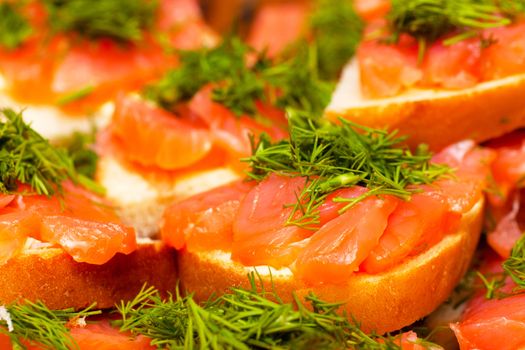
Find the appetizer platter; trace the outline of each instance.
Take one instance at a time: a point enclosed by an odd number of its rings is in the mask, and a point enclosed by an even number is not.
[[[214,23],[224,27],[227,4],[181,0],[3,0],[0,9],[0,349],[398,349],[525,350],[525,243],[522,189],[525,172],[525,42],[525,2],[518,0],[329,0],[236,2],[240,30],[221,33],[210,26]]]

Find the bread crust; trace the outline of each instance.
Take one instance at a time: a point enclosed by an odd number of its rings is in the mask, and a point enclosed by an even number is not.
[[[82,309],[96,302],[97,309],[110,308],[122,300],[130,300],[135,297],[145,283],[149,286],[154,286],[164,294],[175,291],[177,284],[177,273],[175,252],[159,242],[141,243],[136,251],[128,255],[118,254],[105,264],[97,265],[76,262],[60,248],[46,248],[29,250],[13,258],[0,267],[0,303],[4,304],[27,299],[33,301],[41,300],[49,309],[58,309],[69,308]]]
[[[192,293],[197,300],[207,300],[211,295],[226,293],[232,286],[250,288],[246,275],[251,271],[257,270],[261,276],[265,288],[270,291],[273,286],[283,301],[288,302],[293,301],[292,296],[294,292],[302,298],[312,292],[322,299],[328,301],[345,303],[343,308],[359,322],[365,331],[375,331],[380,334],[396,330],[408,325],[430,313],[444,302],[467,270],[476,247],[481,229],[483,206],[483,198],[467,213],[463,217],[461,227],[456,233],[448,235],[440,242],[425,252],[406,261],[391,269],[381,273],[372,275],[357,272],[345,285],[329,285],[310,287],[294,279],[292,274],[273,273],[270,278],[267,268],[250,268],[234,262],[225,263],[223,259],[217,259],[216,255],[207,252],[195,253],[185,250],[178,253],[179,273],[182,289]]]
[[[357,80],[359,76],[357,63],[353,62],[347,68],[337,91],[337,101],[333,101],[326,111],[325,116],[333,121],[341,117],[363,125],[376,128],[387,128],[391,130],[399,130],[400,134],[409,136],[407,142],[412,148],[421,143],[427,143],[432,150],[436,151],[461,140],[470,139],[480,142],[502,135],[525,125],[525,74],[482,83],[470,88],[459,90],[418,90],[391,98],[367,100],[354,96],[360,94]]]

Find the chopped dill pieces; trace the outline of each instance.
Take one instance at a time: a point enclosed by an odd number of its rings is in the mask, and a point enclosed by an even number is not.
[[[49,22],[53,30],[60,32],[74,32],[82,36],[90,38],[98,38],[107,37],[121,41],[137,41],[142,39],[143,31],[148,29],[153,25],[158,5],[158,0],[105,0],[101,1],[81,0],[44,0],[49,13]]]
[[[0,3],[0,46],[9,49],[14,49],[20,46],[32,34],[33,30],[29,22],[20,12],[20,6],[16,2],[4,1]]]
[[[308,295],[304,302],[295,297],[295,303],[283,303],[275,292],[257,291],[251,275],[253,289],[232,288],[231,292],[210,300],[202,305],[198,304],[191,296],[162,299],[154,288],[144,288],[131,302],[121,303],[117,308],[123,319],[115,322],[120,325],[122,331],[130,331],[136,334],[142,334],[152,339],[152,344],[160,349],[169,348],[231,349],[245,350],[254,349],[341,349],[345,348],[379,350],[401,349],[399,337],[393,336],[381,336],[365,333],[344,314],[337,313],[342,304],[324,302],[312,294]]]
[[[80,311],[74,311],[73,309],[55,310],[49,310],[43,303],[39,302],[34,303],[27,300],[22,303],[14,303],[5,307],[9,321],[4,318],[0,318],[0,333],[9,337],[15,349],[26,349],[25,344],[37,345],[42,345],[50,349],[63,350],[78,349],[77,345],[70,335],[68,328],[66,326],[69,321],[94,315],[101,314],[101,311],[95,311],[90,307]]]
[[[23,121],[21,114],[9,109],[4,109],[0,118],[0,193],[12,193],[16,192],[19,184],[29,184],[37,194],[51,195],[62,192],[62,181],[69,180],[81,184],[92,190],[99,191],[100,187],[86,177],[76,172],[73,160],[64,149],[54,147],[44,138]]]
[[[360,43],[363,27],[362,21],[355,11],[351,1],[343,0],[317,0],[315,3],[315,8],[310,19],[310,25],[314,41],[313,45],[317,48],[317,56],[320,78],[327,80],[334,80],[338,78],[341,71],[344,66],[354,54],[357,46]]]
[[[144,90],[145,97],[155,102],[164,109],[173,110],[179,103],[189,100],[204,86],[211,83],[214,87],[212,97],[214,101],[222,104],[238,115],[245,114],[256,117],[255,102],[259,100],[283,107],[293,107],[320,113],[328,103],[332,90],[332,85],[322,81],[317,77],[317,64],[314,60],[313,52],[305,48],[292,58],[276,62],[272,62],[262,54],[258,54],[251,48],[237,38],[227,38],[219,46],[210,49],[206,48],[180,52],[180,66],[176,69],[170,71],[156,83],[149,86]],[[249,57],[254,57],[255,62],[251,64],[247,63]]]
[[[478,37],[482,29],[505,26],[511,23],[510,16],[523,11],[525,6],[520,6],[510,3],[519,3],[514,1],[474,0],[392,0],[392,6],[388,18],[393,35],[392,40],[396,43],[402,33],[407,33],[419,40],[420,48],[446,34],[452,32],[456,34],[456,39],[449,42],[451,44],[459,40],[478,35]]]
[[[365,195],[392,195],[406,199],[416,190],[407,187],[411,185],[430,183],[451,170],[447,166],[429,163],[431,155],[423,144],[413,154],[403,143],[405,137],[398,137],[395,132],[374,129],[358,125],[340,118],[340,126],[323,120],[314,119],[301,112],[291,111],[289,118],[290,122],[290,139],[272,143],[269,137],[263,134],[254,146],[253,155],[243,161],[250,163],[251,170],[247,176],[257,181],[262,181],[271,173],[292,177],[301,176],[309,179],[308,183],[298,196],[298,202],[289,218],[295,217],[298,210],[303,214],[298,221],[291,221],[287,223],[305,226],[318,223],[319,219],[318,207],[329,193],[341,188],[357,185],[366,186],[369,190]],[[365,197],[351,199],[342,211],[346,210]]]
[[[503,268],[507,275],[511,277],[518,287],[521,290],[525,289],[525,235],[522,235],[518,241],[515,244],[508,259],[503,263]]]

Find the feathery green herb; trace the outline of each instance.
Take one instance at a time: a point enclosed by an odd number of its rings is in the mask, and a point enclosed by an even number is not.
[[[340,125],[335,125],[325,121],[314,119],[303,113],[293,112],[289,115],[290,139],[273,143],[267,135],[262,135],[258,143],[254,146],[253,155],[243,161],[249,162],[251,169],[248,176],[260,182],[271,173],[292,177],[299,176],[307,178],[308,183],[299,195],[288,223],[307,227],[319,222],[318,207],[328,194],[338,189],[355,185],[363,185],[370,189],[364,196],[389,194],[403,198],[408,198],[414,190],[406,187],[410,185],[430,183],[451,170],[447,167],[429,163],[431,155],[425,147],[421,145],[414,154],[403,144],[405,137],[398,137],[396,133],[364,127],[340,118]],[[349,200],[341,198],[336,200],[349,203],[340,211],[346,211],[365,196]],[[299,219],[293,219],[298,211],[302,214]]]
[[[97,154],[92,147],[95,141],[95,136],[96,130],[94,129],[88,133],[75,132],[70,136],[59,141],[58,145],[65,148],[73,162],[73,165],[77,173],[87,177],[87,178],[94,179],[98,158]]]
[[[203,49],[180,52],[180,59],[181,63],[178,68],[169,72],[158,82],[147,87],[144,92],[145,96],[167,110],[173,110],[178,103],[188,100],[203,86],[210,83],[214,83],[212,99],[222,104],[238,115],[247,114],[252,116],[256,114],[255,102],[259,100],[285,107],[294,107],[319,113],[328,104],[332,88],[331,84],[326,83],[318,79],[316,71],[317,64],[311,60],[315,58],[310,50],[303,49],[293,58],[279,62],[273,63],[262,54],[258,54],[252,49],[237,38],[227,38],[217,47],[210,49]],[[255,62],[250,66],[247,60],[250,55],[255,58]]]
[[[522,236],[515,244],[508,259],[503,263],[503,268],[507,275],[511,277],[518,287],[521,290],[525,289],[525,235]]]
[[[162,107],[169,110],[173,108],[176,104],[190,99],[197,93],[200,88],[209,83],[214,82],[220,82],[232,76],[255,79],[255,77],[251,76],[246,64],[246,56],[251,50],[241,40],[234,38],[226,38],[221,44],[214,48],[204,48],[195,50],[181,51],[179,54],[180,66],[175,69],[170,71],[160,80],[156,83],[147,87],[144,92],[145,96],[154,101]],[[253,85],[252,81],[247,85]]]
[[[13,2],[5,1],[0,3],[0,46],[9,49],[13,49],[21,45],[31,34],[33,30],[27,19],[20,13],[20,6]]]
[[[81,0],[44,0],[49,13],[49,22],[51,26],[55,31],[64,32],[74,32],[82,36],[92,38],[109,37],[121,41],[136,41],[142,39],[142,32],[152,26],[154,22],[158,4],[158,0],[105,0],[101,1]]]
[[[317,0],[315,3],[315,8],[310,19],[310,27],[315,41],[313,45],[316,47],[319,70],[319,74],[322,79],[329,80],[336,80],[339,76],[341,70],[348,61],[354,54],[357,46],[361,38],[363,27],[362,21],[355,11],[351,1],[343,0]]]
[[[510,256],[502,263],[503,271],[501,272],[483,274],[479,271],[477,274],[486,290],[484,295],[488,299],[499,299],[511,296],[517,293],[522,293],[525,289],[525,235],[522,235],[515,244],[512,249]],[[510,277],[516,285],[513,291],[509,293],[501,290],[506,284],[506,280]]]
[[[396,41],[402,33],[407,33],[418,39],[421,47],[425,47],[427,42],[431,42],[452,31],[457,31],[457,36],[452,39],[451,43],[458,39],[479,35],[480,31],[484,29],[508,25],[512,22],[505,14],[519,11],[524,8],[513,5],[511,1],[504,1],[505,5],[501,2],[493,0],[392,0],[392,8],[388,15],[388,19],[393,33],[393,40]]]
[[[0,118],[0,193],[9,193],[16,192],[19,183],[29,184],[36,193],[40,194],[51,195],[62,192],[62,182],[68,179],[81,184],[95,191],[99,191],[100,187],[84,176],[79,174],[75,171],[74,162],[64,149],[56,148],[24,122],[20,113],[16,113],[10,109],[2,110],[4,118]]]
[[[53,311],[48,309],[44,304],[40,302],[34,303],[27,300],[23,303],[13,303],[5,308],[12,324],[10,324],[2,317],[0,324],[0,333],[9,337],[15,348],[20,349],[26,349],[24,342],[28,342],[32,344],[40,344],[50,349],[63,350],[78,349],[77,345],[70,335],[67,326],[68,322],[94,315],[100,314],[102,311],[93,311],[91,306],[78,312],[71,309],[57,310]]]
[[[306,297],[306,301],[314,311],[310,311],[297,297],[295,301],[296,309],[293,304],[280,302],[279,296],[273,292],[258,291],[252,275],[251,281],[253,288],[249,290],[233,287],[230,293],[223,295],[202,305],[197,304],[191,296],[162,299],[154,288],[143,289],[133,301],[119,305],[118,310],[122,317],[121,330],[145,335],[153,339],[152,344],[160,348],[180,349],[237,349],[241,350],[258,349],[341,349],[345,348],[386,350],[401,349],[399,338],[368,335],[346,317],[337,313],[341,304],[323,302],[312,294]]]
[[[328,104],[334,87],[332,83],[323,80],[318,74],[318,65],[316,48],[305,43],[300,43],[297,47],[293,58],[280,62],[271,66],[264,70],[263,77],[274,90],[271,94],[276,97],[268,102],[284,109],[291,108],[309,112],[313,115],[321,115],[323,111]]]

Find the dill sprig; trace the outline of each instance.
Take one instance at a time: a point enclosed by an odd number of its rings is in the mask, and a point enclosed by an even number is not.
[[[92,310],[93,306],[80,311],[74,311],[73,309],[55,310],[50,310],[41,302],[32,302],[27,300],[22,303],[14,303],[5,307],[11,324],[4,317],[0,322],[0,333],[8,336],[16,349],[26,349],[25,344],[28,344],[44,346],[49,349],[63,350],[78,349],[77,345],[71,336],[67,327],[68,322],[94,315],[100,314],[101,311]]]
[[[367,196],[388,194],[407,199],[415,190],[408,187],[410,185],[430,183],[451,170],[445,166],[429,163],[431,155],[423,144],[413,153],[403,143],[406,138],[397,136],[396,132],[389,132],[362,126],[340,118],[340,125],[335,125],[328,122],[312,118],[303,112],[290,111],[290,139],[273,143],[268,136],[262,135],[254,147],[252,156],[242,161],[249,162],[251,169],[247,176],[257,181],[262,181],[271,173],[292,177],[301,176],[308,180],[307,184],[298,196],[297,203],[292,203],[294,208],[287,223],[308,227],[319,223],[318,207],[328,194],[340,188],[362,185],[370,189],[362,196],[351,199],[338,198],[334,200],[348,203],[340,212],[345,211]],[[300,219],[295,219],[297,212],[301,213]]]
[[[255,102],[259,100],[283,107],[293,107],[318,113],[328,104],[332,89],[332,85],[320,80],[317,75],[317,65],[313,51],[306,48],[301,49],[295,57],[277,62],[272,62],[262,53],[258,53],[237,38],[231,37],[226,39],[217,47],[180,52],[180,66],[176,69],[170,71],[158,82],[147,87],[144,91],[145,97],[155,102],[160,106],[168,110],[172,110],[180,103],[188,100],[196,94],[199,89],[208,84],[213,83],[214,87],[212,96],[213,100],[224,105],[238,115],[244,114],[256,117],[256,111]],[[255,63],[249,65],[248,60],[250,55],[255,56]]]
[[[171,70],[164,75],[164,77],[154,84],[147,86],[144,91],[144,95],[155,102],[162,107],[169,110],[176,106],[179,103],[191,99],[203,86],[212,82],[219,82],[224,80],[231,76],[243,76],[248,75],[248,70],[246,63],[246,54],[252,50],[240,40],[236,38],[225,38],[221,44],[213,48],[205,48],[193,50],[179,51],[180,66],[175,69]]]
[[[20,12],[20,5],[10,1],[4,1],[0,3],[0,46],[9,49],[13,49],[19,46],[32,34],[33,30],[29,22]]]
[[[314,40],[313,44],[316,48],[320,78],[327,80],[333,80],[338,78],[342,68],[354,54],[357,46],[361,38],[363,27],[362,21],[353,8],[352,2],[345,0],[317,0],[315,3],[315,9],[310,18],[310,26]]]
[[[75,132],[71,135],[59,141],[58,145],[66,149],[67,152],[73,163],[73,165],[77,173],[90,179],[94,179],[97,165],[98,157],[97,153],[93,149],[93,145],[95,141],[96,130],[94,128],[90,133]]]
[[[308,308],[296,296],[295,305],[281,302],[279,296],[275,292],[257,291],[253,276],[251,276],[252,289],[232,288],[231,292],[210,300],[202,305],[198,304],[191,296],[162,299],[154,288],[143,288],[133,301],[120,304],[117,308],[122,317],[120,322],[121,330],[145,335],[153,339],[151,344],[159,348],[214,349],[237,349],[241,350],[258,349],[337,349],[348,348],[378,350],[401,349],[398,338],[388,336],[384,337],[366,334],[354,323],[349,321],[347,315],[338,313],[341,303],[329,303],[319,300],[315,295],[311,294],[305,298]]]
[[[121,41],[137,41],[141,39],[144,31],[152,26],[154,22],[158,4],[158,0],[105,0],[101,1],[81,0],[44,0],[49,13],[49,22],[53,30],[60,32],[74,32],[82,36],[90,38],[96,38],[107,37]]]
[[[511,277],[516,284],[518,289],[522,291],[525,289],[525,235],[522,235],[513,247],[510,255],[503,264],[503,267],[506,274]]]
[[[269,66],[262,72],[263,78],[267,81],[267,85],[273,88],[272,96],[276,96],[268,102],[284,109],[291,108],[310,112],[315,115],[321,115],[323,111],[330,101],[331,94],[334,88],[333,84],[322,79],[318,73],[318,67],[319,65],[317,48],[302,42],[297,45],[293,57],[289,59],[284,59],[276,64]]]
[[[489,28],[505,26],[511,23],[508,14],[517,12],[524,7],[511,6],[509,1],[504,2],[508,4],[504,6],[498,1],[492,0],[392,0],[392,6],[388,16],[393,35],[392,39],[396,42],[402,33],[407,33],[418,39],[420,43],[420,49],[424,48],[427,44],[452,31],[457,33],[455,39],[467,38],[480,34],[481,30]],[[458,40],[451,39],[450,44]]]
[[[100,191],[100,187],[86,177],[76,172],[73,160],[64,149],[54,147],[44,138],[23,121],[21,113],[17,113],[10,109],[2,110],[4,118],[0,118],[0,193],[15,193],[20,183],[30,185],[37,194],[51,195],[62,192],[62,181],[71,180],[95,191]]]

